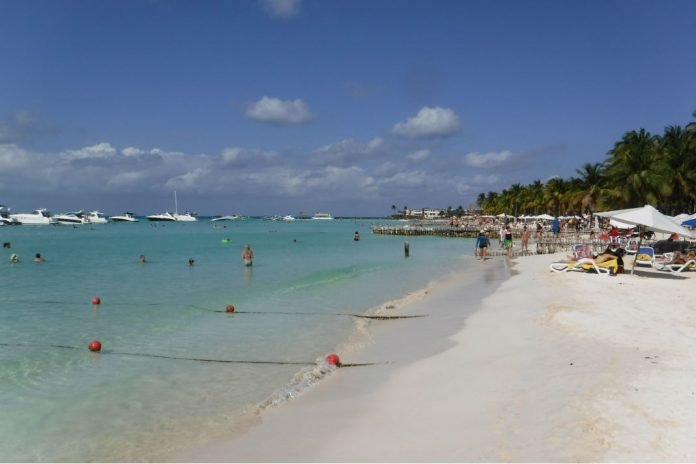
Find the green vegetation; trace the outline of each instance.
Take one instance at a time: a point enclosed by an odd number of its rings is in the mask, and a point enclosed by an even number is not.
[[[607,154],[608,158],[602,163],[587,163],[576,170],[577,176],[568,179],[552,178],[545,184],[538,180],[528,185],[515,184],[499,192],[480,193],[476,202],[485,214],[509,213],[515,215],[547,213],[558,215],[588,213],[595,211],[637,207],[649,204],[668,214],[691,213],[696,209],[696,121],[684,126],[667,126],[661,136],[651,134],[644,129],[627,132]]]

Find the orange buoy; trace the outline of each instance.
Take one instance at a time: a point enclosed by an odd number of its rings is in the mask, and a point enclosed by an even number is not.
[[[235,311],[235,307],[232,305],[227,305],[226,308],[226,312],[231,313]]]
[[[95,305],[99,305],[101,302],[100,298],[98,297],[93,297],[91,301],[91,303]]]
[[[341,365],[340,357],[336,354],[329,354],[326,359],[329,365],[333,365],[338,367],[342,366]]]
[[[97,352],[101,351],[102,346],[99,340],[94,340],[90,342],[89,346],[89,350],[93,352]]]

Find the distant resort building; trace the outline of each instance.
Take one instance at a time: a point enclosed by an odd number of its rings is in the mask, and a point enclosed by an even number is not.
[[[408,218],[431,219],[437,219],[446,216],[446,212],[441,209],[437,209],[424,208],[420,209],[406,209],[403,215]]]

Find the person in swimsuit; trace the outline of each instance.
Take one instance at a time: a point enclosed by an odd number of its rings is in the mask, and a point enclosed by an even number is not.
[[[504,239],[504,246],[505,252],[506,254],[510,254],[512,248],[513,242],[513,235],[510,226],[507,226],[505,230]]]
[[[250,266],[252,265],[253,257],[254,256],[249,244],[247,244],[244,249],[241,256],[243,260],[244,265],[246,266]]]
[[[490,244],[488,237],[486,235],[484,230],[481,230],[477,238],[476,248],[478,252],[478,256],[483,260],[486,260],[487,249]]]

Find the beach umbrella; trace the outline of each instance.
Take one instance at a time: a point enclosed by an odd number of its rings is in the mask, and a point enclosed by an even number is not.
[[[549,214],[544,213],[544,214],[539,215],[538,214],[537,219],[548,220],[553,220],[554,218],[554,217],[549,215]]]
[[[639,239],[638,248],[641,247],[643,231],[649,230],[666,233],[675,233],[689,237],[691,237],[692,233],[650,205],[647,205],[643,207],[595,213],[597,216],[610,218],[639,228]],[[635,267],[635,259],[634,261],[631,273],[633,274]]]

